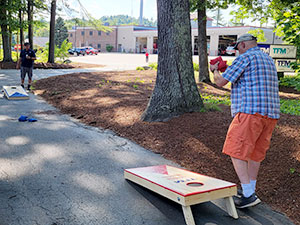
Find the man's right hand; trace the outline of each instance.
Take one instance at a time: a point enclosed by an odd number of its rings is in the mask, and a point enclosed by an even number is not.
[[[16,69],[20,69],[20,66],[18,65],[16,65]]]
[[[216,70],[218,70],[219,61],[218,63],[217,61],[217,63],[213,65],[211,63],[210,66],[210,71],[213,72]]]

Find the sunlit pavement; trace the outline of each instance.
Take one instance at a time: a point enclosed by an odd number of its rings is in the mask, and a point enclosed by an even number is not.
[[[4,98],[0,99],[0,225],[148,225],[178,225],[185,224],[183,214],[180,206],[147,190],[124,180],[123,175],[123,169],[137,167],[164,164],[179,166],[156,154],[148,151],[128,140],[117,136],[111,131],[99,129],[84,125],[67,115],[63,115],[39,97],[30,93],[30,100],[10,101]],[[222,225],[236,224],[240,225],[275,224],[292,224],[284,215],[274,212],[267,206],[262,204],[250,210],[238,211],[241,219],[235,220],[228,216],[221,202],[215,202],[220,208],[210,202],[191,207],[197,224]],[[0,86],[19,84],[19,70],[0,70]],[[54,75],[58,75],[76,71],[94,71],[92,68],[88,70],[34,70],[34,78],[39,79]],[[18,122],[18,118],[22,115],[36,118],[38,122]],[[130,66],[136,66],[139,62],[130,63]],[[113,70],[113,64],[108,67]],[[124,68],[123,65],[117,68]]]
[[[118,70],[124,70],[128,69],[129,70],[136,69],[136,67],[141,66],[146,66],[150,64],[150,63],[157,62],[158,56],[157,54],[150,54],[149,57],[149,61],[147,64],[145,54],[132,54],[112,53],[101,53],[97,55],[74,56],[69,58],[72,61],[77,62],[94,64],[105,65],[103,69],[107,70],[111,69]],[[233,60],[237,57],[223,56],[221,57],[225,60]],[[194,62],[198,63],[199,59],[200,58],[197,55],[193,56],[193,62]],[[210,56],[207,58],[211,59],[219,56]]]

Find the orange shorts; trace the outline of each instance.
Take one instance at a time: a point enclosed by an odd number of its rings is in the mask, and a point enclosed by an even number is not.
[[[260,162],[264,160],[266,153],[269,148],[272,134],[278,120],[263,116],[257,113],[253,115],[251,114],[239,113],[235,115],[235,116],[228,130],[225,142],[223,148],[223,153],[235,158],[247,161],[252,160],[258,162]]]

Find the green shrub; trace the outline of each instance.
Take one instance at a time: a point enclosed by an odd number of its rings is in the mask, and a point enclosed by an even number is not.
[[[222,104],[230,106],[231,105],[230,98],[229,96],[217,96],[206,94],[202,94],[201,96],[204,103],[215,104],[220,105],[218,104]]]
[[[292,87],[298,91],[300,91],[300,77],[299,75],[297,76],[285,76],[281,78],[280,79],[279,85],[282,86],[288,87]]]
[[[137,67],[136,70],[140,71],[145,70],[143,67]]]
[[[149,66],[151,69],[157,70],[157,68],[158,64],[156,63],[150,63]]]
[[[199,71],[199,64],[198,64],[194,62],[193,61],[193,65],[194,71]]]
[[[63,41],[60,48],[56,46],[55,51],[55,58],[58,58],[60,63],[63,63],[64,62],[66,58],[68,58],[69,55],[68,50],[69,49],[72,47],[72,43],[68,42],[67,39]]]
[[[69,55],[68,52],[68,48],[69,50],[72,46],[72,43],[71,43],[66,40],[64,40],[61,46],[61,48],[57,48],[59,47],[55,46],[55,62],[57,62],[61,63],[65,62]],[[48,61],[49,47],[49,42],[48,44],[47,42],[46,47],[43,48],[38,50],[36,54],[37,58],[36,62],[46,62]]]
[[[107,51],[110,52],[113,50],[113,46],[109,45],[107,45],[106,48]]]
[[[300,116],[300,101],[296,99],[281,99],[280,102],[280,112],[285,114],[296,115]]]
[[[17,61],[18,60],[17,53],[18,52],[12,51],[12,59],[13,61]],[[0,61],[4,60],[3,59],[3,49],[0,49]],[[20,51],[19,52],[20,54]]]
[[[220,107],[216,104],[212,103],[204,103],[204,109],[201,110],[201,112],[214,111],[222,111]]]
[[[205,103],[205,107],[204,111],[217,110],[218,112],[218,105],[223,104],[229,106],[231,105],[230,98],[229,96],[216,96],[207,94],[203,94],[201,95],[204,105]],[[300,116],[300,101],[296,99],[280,99],[280,112],[286,114],[295,115]]]

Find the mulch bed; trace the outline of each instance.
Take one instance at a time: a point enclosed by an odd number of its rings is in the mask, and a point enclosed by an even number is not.
[[[146,107],[155,84],[156,71],[126,71],[124,72],[78,73],[70,75],[63,75],[40,80],[35,83],[35,93],[40,95],[64,113],[72,116],[89,125],[112,130],[119,135],[127,138],[152,151],[160,154],[166,158],[174,161],[190,170],[229,181],[239,183],[229,157],[221,153],[227,130],[231,121],[230,108],[221,104],[222,111],[213,111],[198,113],[188,113],[165,122],[155,122],[151,123],[140,121],[140,117]],[[300,224],[300,215],[299,211],[300,197],[300,116],[282,114],[273,134],[272,142],[265,161],[262,164],[258,180],[257,193],[261,199],[275,209],[284,213],[293,220],[296,224]],[[230,90],[207,84],[198,83],[200,93],[207,93],[217,95],[228,95]],[[280,94],[282,98],[300,99],[300,93],[284,88]]]
[[[43,63],[39,62],[41,63],[34,63],[34,69],[66,69],[83,68],[87,68],[100,67],[104,67],[101,65],[94,64],[78,63],[73,63],[73,62],[68,64],[52,63]],[[0,62],[0,69],[16,69],[16,62]]]

